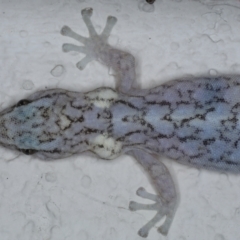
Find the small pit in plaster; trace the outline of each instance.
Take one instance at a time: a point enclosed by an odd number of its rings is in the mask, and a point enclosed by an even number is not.
[[[215,76],[219,74],[218,73],[217,70],[213,69],[211,69],[210,68],[209,73],[211,76]]]
[[[32,90],[34,86],[33,82],[30,80],[24,80],[23,84],[22,85],[23,89],[28,90]]]
[[[55,77],[59,77],[63,74],[64,70],[64,67],[61,65],[57,65],[51,70],[51,74]]]
[[[81,185],[85,188],[89,188],[92,182],[91,178],[90,177],[85,175],[85,176],[82,177],[81,181]]]
[[[49,172],[45,174],[45,178],[47,182],[54,182],[58,179],[57,178],[56,174],[52,172]]]

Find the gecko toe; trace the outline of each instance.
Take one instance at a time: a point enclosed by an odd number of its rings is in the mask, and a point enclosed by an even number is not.
[[[137,195],[142,197],[145,193],[146,192],[145,188],[141,187],[137,189],[136,193]]]
[[[91,17],[93,12],[93,9],[91,8],[86,8],[81,11],[82,16],[86,16]]]
[[[129,204],[129,210],[134,211],[138,210],[137,209],[136,204],[137,206],[137,203],[133,201],[130,201]]]
[[[117,18],[113,16],[108,16],[107,21],[109,24],[115,24],[117,22]]]
[[[63,26],[61,30],[62,31],[60,31],[63,36],[68,36],[69,33],[72,32],[71,28],[67,26]]]
[[[145,228],[141,228],[138,232],[138,235],[144,238],[147,238],[148,236],[148,230],[147,232]]]

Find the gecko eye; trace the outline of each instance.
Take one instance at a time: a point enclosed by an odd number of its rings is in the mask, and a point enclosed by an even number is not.
[[[31,155],[35,153],[36,151],[32,149],[21,149],[20,151],[27,155]]]
[[[26,99],[23,99],[19,101],[16,105],[17,106],[22,106],[27,104],[31,102],[30,101]]]

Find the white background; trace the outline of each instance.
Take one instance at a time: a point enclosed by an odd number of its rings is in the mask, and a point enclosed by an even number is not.
[[[197,76],[201,75],[232,74],[240,73],[240,1],[202,0],[198,1],[178,0],[158,0],[151,6],[145,5],[143,0],[43,0],[0,0],[0,96],[1,110],[38,90],[58,87],[78,91],[86,91],[102,86],[115,86],[114,79],[109,74],[107,68],[93,61],[82,72],[74,66],[84,55],[76,53],[63,53],[61,49],[62,44],[67,42],[78,43],[59,34],[61,27],[67,25],[80,34],[87,36],[87,31],[80,14],[83,8],[90,7],[94,9],[92,20],[98,32],[102,30],[108,15],[116,16],[118,20],[110,38],[110,43],[117,48],[129,51],[136,57],[138,82],[144,88],[153,87],[171,79],[187,75]],[[154,193],[145,173],[131,157],[123,156],[111,161],[106,161],[78,155],[63,160],[44,162],[0,147],[0,240],[123,240],[127,239],[136,240],[142,239],[136,232],[156,213],[143,211],[129,212],[128,207],[129,200],[145,201],[135,195],[135,191],[141,186]],[[179,205],[173,224],[167,237],[160,235],[154,227],[147,239],[156,240],[166,239],[171,240],[201,240],[206,239],[217,240],[240,239],[240,175],[236,176],[199,170],[180,165],[168,159],[162,159],[170,169],[180,196]]]

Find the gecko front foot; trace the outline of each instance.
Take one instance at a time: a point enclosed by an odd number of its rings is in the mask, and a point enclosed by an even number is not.
[[[155,195],[147,192],[144,188],[139,188],[136,193],[139,196],[143,198],[151,200],[155,202],[154,204],[143,204],[132,201],[131,201],[129,205],[129,209],[132,211],[143,210],[156,210],[157,214],[146,224],[138,231],[138,234],[142,237],[146,238],[151,228],[153,228],[156,224],[158,222],[165,216],[166,216],[166,218],[164,222],[158,229],[159,232],[164,235],[167,235],[169,229],[173,220],[174,216],[176,203],[175,201],[168,203],[163,201],[160,196]]]
[[[111,31],[117,20],[115,17],[111,16],[108,17],[107,20],[105,27],[101,34],[97,34],[97,33],[92,23],[90,18],[92,14],[93,10],[92,8],[86,8],[81,11],[81,13],[84,21],[88,29],[89,33],[89,38],[84,37],[78,34],[71,30],[68,26],[64,26],[61,31],[62,35],[70,37],[78,41],[84,45],[85,46],[79,46],[72,44],[68,44],[70,43],[63,44],[62,48],[64,52],[74,51],[86,54],[86,56],[80,61],[75,65],[81,70],[85,68],[87,64],[93,60],[103,59],[104,57],[104,53],[109,51],[110,46],[108,45],[107,41],[110,35]]]

